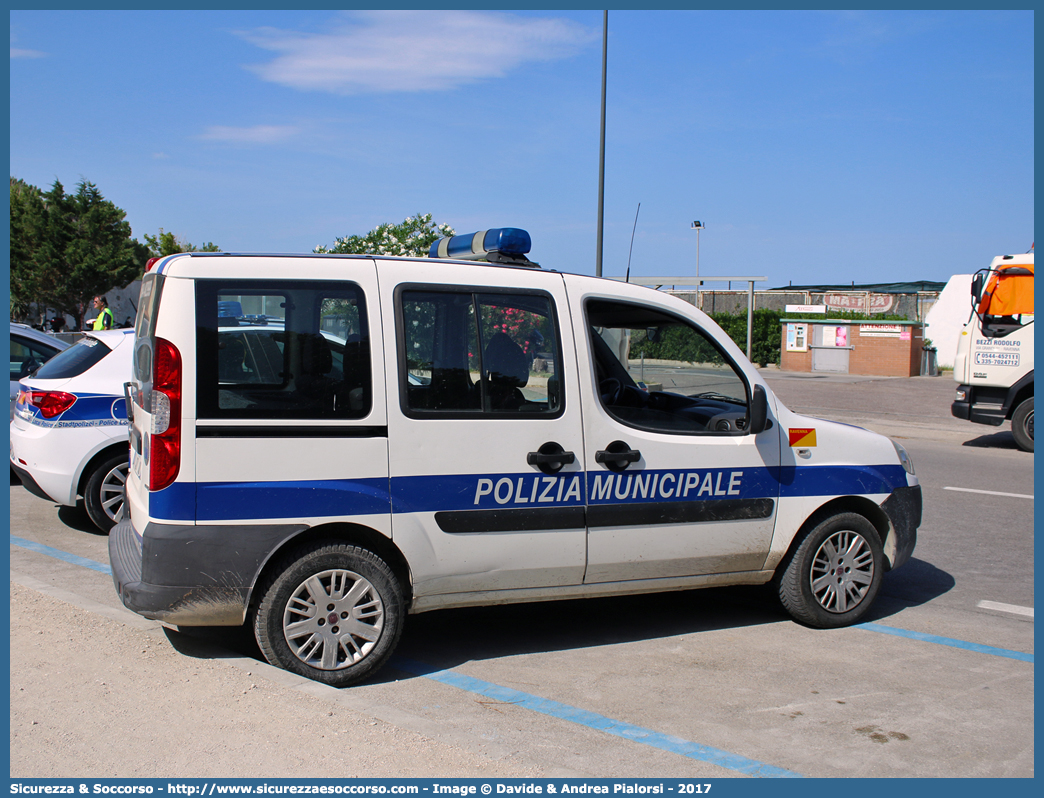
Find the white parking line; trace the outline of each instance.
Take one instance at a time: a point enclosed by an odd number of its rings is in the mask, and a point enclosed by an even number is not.
[[[944,487],[944,490],[982,494],[1007,497],[1023,498],[1033,500],[1034,496],[1032,495],[983,490],[954,487]]]
[[[981,608],[1026,616],[1034,618],[1034,608],[989,601],[979,601],[977,606]]]

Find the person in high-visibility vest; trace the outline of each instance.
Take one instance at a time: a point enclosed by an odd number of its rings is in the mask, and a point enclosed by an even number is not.
[[[112,312],[109,308],[105,296],[98,296],[94,298],[94,306],[99,311],[98,315],[93,322],[93,331],[112,329],[114,326],[114,317]]]

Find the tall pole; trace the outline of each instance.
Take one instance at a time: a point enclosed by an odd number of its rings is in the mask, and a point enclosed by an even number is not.
[[[607,48],[607,35],[608,13],[606,9],[603,13],[603,47],[602,70],[601,105],[600,145],[599,168],[599,187],[596,256],[596,277],[602,277],[603,226],[604,222],[604,188],[605,154],[606,100]]]
[[[699,268],[700,240],[700,233],[704,226],[704,224],[700,221],[693,221],[691,227],[697,231],[697,249],[696,272],[696,288],[695,305],[698,309],[700,306],[700,291]]]

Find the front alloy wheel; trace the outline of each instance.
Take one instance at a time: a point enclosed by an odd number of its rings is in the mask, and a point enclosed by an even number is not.
[[[824,520],[808,533],[789,557],[781,565],[776,587],[782,604],[795,620],[813,627],[832,628],[845,626],[858,622],[869,610],[879,590],[885,568],[883,550],[877,530],[865,517],[854,513],[841,513]]]
[[[812,593],[822,608],[832,613],[844,613],[860,604],[873,583],[875,571],[874,556],[866,539],[854,531],[844,530],[833,534],[824,541],[814,556],[810,576]]]

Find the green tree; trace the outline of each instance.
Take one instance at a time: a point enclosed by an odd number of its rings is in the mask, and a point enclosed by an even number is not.
[[[455,231],[448,225],[436,225],[432,220],[432,214],[420,214],[407,218],[400,224],[387,223],[379,225],[364,236],[353,235],[336,239],[333,247],[317,246],[313,251],[322,254],[366,254],[423,257],[427,255],[432,243],[442,237],[455,235]]]
[[[40,195],[42,207],[33,200],[31,187],[13,186],[12,193],[18,195],[19,247],[12,249],[12,274],[19,275],[39,306],[52,307],[60,313],[73,315],[83,327],[83,317],[93,297],[133,281],[143,271],[142,246],[132,239],[125,212],[104,198],[96,185],[84,180],[79,183],[75,194],[67,194],[57,179],[49,191]],[[12,225],[17,212],[12,206]]]
[[[40,279],[35,264],[35,259],[42,240],[45,211],[42,195],[39,189],[11,176],[10,183],[10,313],[12,318],[28,318],[31,303],[38,303],[40,296]]]
[[[143,235],[149,252],[148,257],[163,257],[184,252],[221,252],[220,248],[212,242],[206,242],[200,248],[178,237],[173,232],[167,232],[160,228],[158,236],[152,236],[148,234]]]

